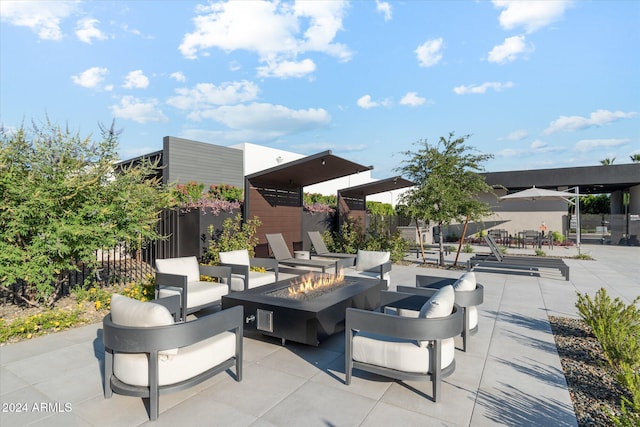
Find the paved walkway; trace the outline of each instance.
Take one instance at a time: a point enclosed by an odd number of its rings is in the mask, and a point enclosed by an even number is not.
[[[547,315],[576,316],[576,292],[592,294],[604,286],[612,297],[619,297],[627,303],[640,294],[640,247],[583,246],[582,251],[594,257],[595,261],[568,259],[572,279],[568,282],[552,270],[537,276],[507,274],[483,271],[476,274],[485,287],[485,302],[480,308],[479,332],[472,337],[470,352],[456,351],[456,372],[444,380],[441,403],[436,404],[429,400],[431,390],[429,382],[398,382],[356,371],[351,386],[344,385],[344,352],[343,333],[333,337],[317,348],[289,343],[283,348],[278,340],[254,337],[245,339],[244,380],[236,383],[229,374],[223,373],[191,389],[161,397],[160,419],[154,425],[267,426],[495,426],[573,426],[577,424],[548,321]],[[102,394],[102,374],[103,354],[101,323],[0,347],[0,423],[3,427],[29,425],[56,426],[135,426],[149,423],[143,399],[116,395],[106,401]],[[415,274],[455,277],[461,272],[414,266],[393,266],[391,287],[415,284]],[[569,254],[575,250],[555,248],[549,255]]]

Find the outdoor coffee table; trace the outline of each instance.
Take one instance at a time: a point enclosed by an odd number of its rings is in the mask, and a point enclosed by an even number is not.
[[[370,310],[376,309],[380,304],[380,291],[387,289],[386,281],[382,280],[347,276],[345,279],[346,285],[306,300],[300,300],[274,296],[275,292],[289,287],[296,279],[291,279],[239,292],[233,292],[222,297],[222,310],[241,304],[244,308],[245,331],[256,331],[265,335],[281,338],[283,346],[287,340],[315,346],[328,337],[344,329],[346,307]]]

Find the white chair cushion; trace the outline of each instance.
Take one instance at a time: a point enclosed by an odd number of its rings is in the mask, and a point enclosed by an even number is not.
[[[261,286],[275,282],[275,272],[263,272],[249,271],[249,283],[248,288],[250,289],[256,287]],[[232,291],[240,291],[244,290],[244,282],[243,275],[237,274],[233,274],[230,287]]]
[[[353,360],[369,364],[406,372],[423,373],[430,373],[430,359],[433,348],[418,346],[415,340],[406,340],[364,332],[359,332],[353,338]],[[442,351],[441,368],[444,369],[454,361],[455,347],[453,338],[442,340]]]
[[[455,300],[455,294],[452,285],[448,285],[443,287],[433,294],[429,299],[422,307],[419,314],[419,318],[437,318],[449,316],[452,312]]]
[[[191,308],[212,303],[213,302],[220,301],[222,296],[228,294],[229,288],[226,284],[220,283],[201,281],[190,281],[187,285],[187,291],[188,295],[187,302],[187,308]],[[173,295],[180,295],[179,288],[171,287],[162,287],[159,292],[159,297],[162,298]]]
[[[156,271],[160,273],[174,274],[186,276],[188,282],[200,281],[200,273],[199,266],[196,256],[190,257],[183,257],[164,259],[156,259]]]
[[[219,252],[220,260],[221,262],[227,264],[234,264],[239,265],[250,266],[250,259],[249,255],[248,250],[244,249],[245,250],[239,250],[224,252]]]
[[[466,272],[452,285],[455,291],[472,291],[476,289],[476,279],[475,274],[472,270],[471,272]]]
[[[356,262],[355,266],[357,271],[362,271],[371,269],[380,265],[390,260],[390,252],[372,251],[358,250],[356,258]]]
[[[174,318],[166,307],[150,302],[144,302],[137,300],[118,294],[113,294],[111,298],[110,309],[112,322],[117,325],[132,327],[149,327],[170,325],[174,324]],[[159,353],[162,355],[167,356],[176,355],[179,349],[169,349]]]
[[[226,331],[200,342],[179,349],[179,353],[170,359],[159,359],[159,386],[173,384],[193,377],[235,356],[235,347],[236,339],[234,333]],[[115,353],[114,358],[114,375],[124,383],[137,386],[148,386],[148,359],[146,354],[129,354]]]

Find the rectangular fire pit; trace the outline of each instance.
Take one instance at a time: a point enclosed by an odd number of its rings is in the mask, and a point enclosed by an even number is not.
[[[350,277],[345,277],[345,286],[325,292],[308,300],[293,299],[285,297],[275,296],[295,283],[296,279],[286,280],[240,292],[234,292],[222,297],[222,309],[240,305],[244,306],[245,330],[254,330],[266,335],[281,338],[283,343],[288,340],[315,346],[331,335],[344,330],[345,312],[348,307],[372,310],[380,306],[380,291],[388,288],[385,280]]]

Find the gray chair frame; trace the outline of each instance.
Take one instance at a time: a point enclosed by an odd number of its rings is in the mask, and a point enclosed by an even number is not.
[[[470,336],[476,334],[478,330],[478,325],[472,328],[468,328],[469,322],[469,307],[478,306],[482,304],[484,299],[484,286],[477,283],[474,291],[455,291],[455,303],[459,305],[463,311],[463,330],[461,333],[463,344],[462,351],[467,352],[470,348]],[[398,292],[413,293],[419,295],[431,296],[439,289],[447,285],[452,285],[458,279],[416,275],[416,287],[402,286],[397,287]]]
[[[313,255],[320,257],[333,258],[356,258],[357,254],[338,253],[330,252],[326,246],[322,237],[321,233],[318,231],[308,231],[307,233],[314,251]]]
[[[250,264],[249,266],[237,264],[225,263],[220,263],[217,265],[231,268],[231,274],[238,274],[243,276],[244,286],[244,290],[249,290],[249,272],[252,267],[261,267],[267,270],[272,270],[275,274],[275,281],[278,282],[279,267],[279,263],[277,260],[269,258],[254,258],[250,258]],[[228,283],[231,291],[231,282],[229,279]]]
[[[104,375],[104,398],[110,398],[114,392],[118,394],[137,397],[149,398],[149,418],[155,421],[159,415],[159,395],[189,388],[235,366],[235,378],[239,383],[242,379],[243,339],[243,307],[236,306],[186,322],[176,323],[172,325],[153,327],[130,327],[113,324],[110,313],[103,320],[103,340],[105,348]],[[232,331],[236,337],[236,351],[235,356],[190,379],[174,384],[159,386],[159,372],[158,351],[188,346],[226,331]],[[114,354],[118,352],[127,353],[147,353],[149,362],[148,387],[129,385],[116,378],[113,372]]]
[[[181,296],[181,305],[180,318],[184,321],[187,315],[200,311],[204,309],[219,306],[221,305],[221,300],[213,301],[209,303],[189,308],[187,308],[188,292],[187,293],[188,285],[187,276],[183,275],[156,272],[155,294],[156,300],[158,300],[160,287],[171,287],[178,288]],[[219,279],[227,279],[227,283],[231,283],[232,268],[227,266],[217,266],[199,265],[200,275],[215,277]]]
[[[399,316],[380,312],[362,310],[353,308],[347,308],[346,313],[345,346],[345,384],[350,385],[353,368],[400,380],[426,380],[432,382],[432,398],[434,402],[439,402],[441,393],[441,380],[455,372],[455,359],[445,369],[441,369],[442,345],[442,339],[455,337],[462,332],[462,310],[455,304],[451,315],[441,318],[425,319]],[[425,374],[406,372],[355,361],[352,357],[354,332],[364,331],[397,338],[412,340],[427,340],[433,342],[432,355],[430,362],[430,373]],[[382,308],[414,295],[405,293],[381,291]],[[429,299],[425,297],[424,302]]]
[[[266,234],[265,236],[273,254],[275,259],[282,265],[294,267],[303,267],[320,268],[324,274],[327,268],[334,268],[336,274],[340,267],[347,267],[353,264],[355,257],[351,260],[350,258],[333,260],[309,260],[294,258],[292,256],[281,233],[275,233],[273,234]]]

